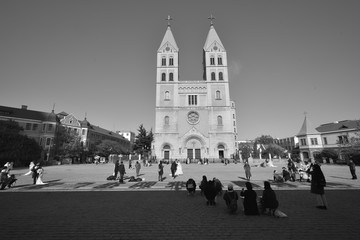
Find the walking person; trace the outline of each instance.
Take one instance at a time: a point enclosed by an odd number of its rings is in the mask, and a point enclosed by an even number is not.
[[[119,182],[121,183],[125,182],[122,180],[124,180],[124,176],[126,172],[125,171],[125,167],[123,163],[123,161],[121,161],[119,167],[120,178]]]
[[[158,181],[163,181],[163,171],[164,165],[163,167],[162,162],[161,160],[158,166]]]
[[[349,165],[349,167],[352,177],[353,180],[357,179],[356,172],[356,168],[355,164],[351,158],[348,165]]]
[[[140,176],[139,175],[140,170],[141,168],[141,164],[137,161],[135,165],[136,173],[136,177]]]
[[[318,163],[314,163],[309,169],[309,173],[311,176],[311,193],[316,194],[317,201],[318,205],[316,206],[317,208],[326,210],[328,208],[324,190],[324,188],[326,185],[326,181],[323,173]]]
[[[247,160],[244,164],[244,167],[246,178],[249,182],[250,181],[251,175],[251,167],[249,163],[248,162]]]

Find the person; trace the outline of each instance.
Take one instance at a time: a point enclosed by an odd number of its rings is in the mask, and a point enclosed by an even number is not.
[[[290,175],[290,179],[291,181],[295,181],[296,179],[295,174],[298,172],[295,164],[291,158],[288,159],[288,165],[287,163],[288,168],[288,171]]]
[[[177,165],[175,175],[178,176],[183,174],[181,162],[180,164],[180,161],[177,161]]]
[[[216,192],[215,184],[213,180],[209,180],[206,184],[204,188],[204,194],[207,200],[207,205],[211,205],[215,206],[216,204],[215,199],[217,195],[217,190]]]
[[[214,176],[213,180],[215,187],[217,195],[220,195],[221,197],[222,193],[222,184],[220,180],[215,177]]]
[[[38,175],[37,170],[39,167],[40,163],[36,163],[38,164],[35,164],[31,170],[32,172],[33,184],[36,184],[37,179]]]
[[[129,162],[129,169],[132,169],[132,160],[130,158],[128,164]]]
[[[196,190],[196,184],[193,178],[190,178],[186,183],[186,188],[188,192],[188,195],[194,195]]]
[[[201,191],[201,195],[203,195],[206,185],[208,181],[207,182],[207,177],[204,175],[203,174],[202,181],[200,183],[199,189],[200,187]]]
[[[170,168],[171,172],[173,178],[175,179],[176,176],[175,173],[177,169],[177,165],[176,161],[173,161]]]
[[[163,167],[162,162],[161,160],[158,166],[158,181],[163,181],[163,171],[164,165]]]
[[[37,170],[37,174],[36,185],[42,185],[47,184],[42,181],[42,177],[44,173],[44,171],[41,165],[38,163],[38,166],[36,172]]]
[[[141,168],[141,164],[137,161],[135,165],[136,173],[136,177],[140,176],[139,175],[140,170]]]
[[[223,198],[225,201],[227,207],[230,213],[235,213],[237,211],[238,205],[237,206],[238,194],[233,190],[233,186],[232,184],[228,184],[228,189],[223,196]]]
[[[277,183],[284,182],[284,177],[283,179],[282,173],[278,173],[275,169],[273,172],[273,178],[274,182],[279,182]]]
[[[126,172],[125,171],[125,167],[123,163],[123,161],[121,161],[119,167],[120,178],[119,181],[120,183],[124,183],[124,176]]]
[[[275,215],[274,214],[279,205],[279,203],[276,197],[276,195],[272,188],[271,187],[270,182],[266,181],[264,183],[264,188],[263,193],[261,199],[262,213],[266,212],[268,210],[271,215]]]
[[[247,215],[259,215],[258,207],[257,202],[257,196],[256,192],[252,189],[252,186],[250,182],[246,182],[246,186],[247,190],[244,191],[244,187],[242,190],[240,194],[241,197],[243,197],[244,214]]]
[[[31,170],[35,165],[33,161],[31,161],[29,165],[29,171],[28,172],[23,175],[25,176],[29,175],[33,172]]]
[[[7,168],[9,167],[4,166],[1,171],[0,176],[0,190],[4,190],[6,186],[9,188],[11,188],[12,184],[18,179],[16,179],[14,174],[10,174],[10,170],[12,170]]]
[[[119,160],[116,160],[115,163],[114,170],[114,174],[113,175],[115,179],[113,180],[116,180],[119,169]]]
[[[246,178],[249,182],[250,181],[251,175],[251,167],[249,163],[248,162],[247,160],[244,164],[244,167]]]
[[[318,203],[317,208],[326,210],[328,208],[327,201],[325,195],[324,188],[326,185],[326,180],[322,171],[319,164],[317,163],[316,163],[312,165],[308,171],[311,176],[311,193],[316,194],[317,201]]]
[[[284,166],[282,169],[283,178],[285,182],[291,179],[290,173]]]
[[[349,167],[352,177],[353,180],[357,179],[356,173],[356,169],[355,164],[351,158],[348,165],[349,165]]]

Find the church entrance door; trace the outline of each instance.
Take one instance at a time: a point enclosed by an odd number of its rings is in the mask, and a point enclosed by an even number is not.
[[[219,150],[219,158],[222,159],[224,158],[224,151],[223,150]]]
[[[187,149],[187,158],[192,159],[200,159],[201,157],[201,149]]]
[[[187,149],[187,158],[192,159],[193,159],[193,149]]]
[[[201,153],[200,149],[195,149],[195,159],[201,159]]]
[[[169,151],[165,150],[164,153],[164,159],[170,160],[169,159],[169,154],[170,156]]]

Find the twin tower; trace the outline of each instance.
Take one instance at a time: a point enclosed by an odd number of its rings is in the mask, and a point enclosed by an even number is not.
[[[193,161],[206,158],[211,161],[226,158],[232,158],[236,153],[236,137],[237,133],[235,103],[230,99],[227,58],[227,53],[211,21],[210,28],[203,49],[203,80],[179,80],[179,49],[172,33],[170,24],[168,24],[166,31],[157,53],[156,96],[154,140],[152,144],[152,155],[159,160],[165,159],[180,160],[189,159]]]

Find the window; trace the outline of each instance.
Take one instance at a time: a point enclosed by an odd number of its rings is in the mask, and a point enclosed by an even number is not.
[[[210,65],[215,65],[215,60],[214,56],[211,56],[210,59]]]
[[[219,90],[217,90],[216,93],[216,97],[214,97],[218,100],[221,100],[221,95]]]
[[[165,100],[170,100],[169,93],[169,91],[166,91],[165,94]]]
[[[40,146],[42,146],[43,138],[40,138],[39,143]]]
[[[221,72],[219,72],[219,80],[223,80],[223,73]]]
[[[44,132],[46,128],[46,124],[43,124],[42,132],[43,131]]]
[[[211,72],[211,80],[216,80],[216,77],[215,72]]]
[[[46,141],[46,146],[49,146],[51,142],[51,138],[47,138]]]
[[[169,125],[169,117],[167,116],[165,116],[164,121],[165,125]]]
[[[173,73],[170,73],[169,76],[169,81],[173,81]]]
[[[233,119],[235,119],[235,114],[233,114]]]
[[[236,126],[236,122],[234,120],[233,122],[233,126]]]
[[[338,136],[338,140],[339,144],[346,144],[350,141],[348,141],[348,137],[345,135],[341,136]]]
[[[161,81],[166,81],[166,74],[164,73],[162,73],[161,77]]]
[[[313,138],[309,139],[311,140],[311,145],[318,145],[318,143],[317,138]]]
[[[33,124],[32,129],[33,131],[37,131],[38,129],[38,124]]]
[[[31,130],[31,123],[26,123],[25,131],[26,130]]]
[[[174,65],[174,61],[173,57],[170,57],[169,61],[169,65],[172,66]]]
[[[85,135],[85,129],[82,129],[82,135]]]
[[[324,145],[327,145],[328,144],[327,139],[325,136],[323,139]]]
[[[197,105],[197,95],[188,95],[188,104],[191,105]]]
[[[53,125],[52,124],[48,124],[48,128],[47,131],[50,132],[53,130]]]
[[[162,59],[162,66],[166,66],[166,58],[164,56]]]
[[[302,146],[306,146],[306,139],[300,139],[301,143]]]
[[[218,116],[217,119],[217,125],[221,126],[222,124],[222,116]]]
[[[218,56],[218,65],[222,65],[222,57],[220,56]]]

